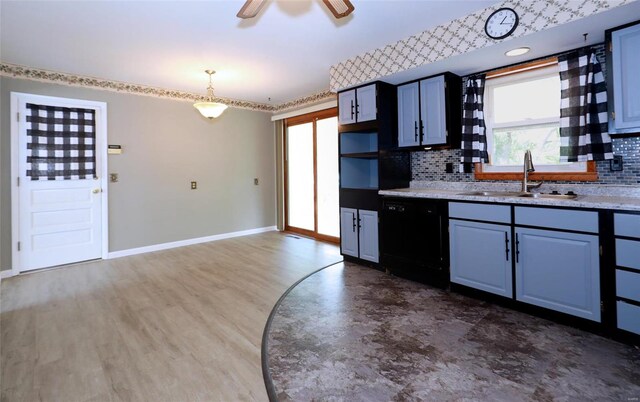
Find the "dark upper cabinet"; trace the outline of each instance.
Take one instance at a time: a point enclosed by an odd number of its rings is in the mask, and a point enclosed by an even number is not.
[[[458,147],[460,142],[461,120],[461,78],[451,73],[447,73],[397,86],[398,132],[398,147],[402,148],[421,147]]]
[[[405,153],[396,150],[395,115],[395,86],[381,81],[339,93],[339,115],[341,119],[339,126],[340,180],[341,196],[341,205],[359,209],[377,209],[377,193],[379,189],[407,187],[410,179],[410,161]],[[367,203],[360,202],[363,198],[363,190],[371,201]],[[353,194],[357,195],[354,203],[350,201]]]
[[[339,118],[339,154],[341,225],[341,251],[343,255],[365,260],[369,263],[379,263],[378,215],[379,201],[378,190],[392,188],[407,187],[411,178],[410,163],[410,155],[402,150],[397,150],[397,139],[395,127],[396,86],[382,82],[377,82],[360,87],[340,92],[338,96]]]
[[[635,133],[640,132],[640,76],[638,70],[640,63],[640,21],[632,24],[606,31],[606,35],[608,47],[607,58],[607,67],[608,75],[607,79],[609,113],[609,130],[611,134]]]

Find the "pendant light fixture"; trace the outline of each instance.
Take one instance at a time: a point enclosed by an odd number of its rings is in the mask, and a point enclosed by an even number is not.
[[[193,106],[205,117],[209,119],[213,119],[219,117],[224,111],[227,107],[227,105],[213,101],[213,96],[212,76],[216,72],[212,70],[205,70],[205,73],[209,75],[209,85],[207,88],[207,94],[208,100],[204,102],[196,102]]]

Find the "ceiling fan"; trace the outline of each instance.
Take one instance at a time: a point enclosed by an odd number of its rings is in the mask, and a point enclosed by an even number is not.
[[[322,1],[332,13],[336,19],[339,19],[347,16],[354,11],[354,7],[349,0],[322,0]],[[237,17],[244,19],[254,18],[261,10],[267,0],[247,0],[238,13]]]

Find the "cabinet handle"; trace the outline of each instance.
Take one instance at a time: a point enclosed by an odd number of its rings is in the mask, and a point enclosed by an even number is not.
[[[353,119],[354,115],[354,101],[352,100],[350,101],[351,105],[351,119]]]
[[[356,228],[356,219],[355,214],[352,213],[352,230],[355,234]]]
[[[417,121],[414,121],[414,141],[417,142],[418,142],[418,125]]]
[[[518,235],[516,232],[516,263],[519,263],[519,242]]]
[[[355,107],[357,119],[358,119],[359,113],[359,106],[360,106],[358,102],[356,101]]]
[[[422,119],[420,119],[420,142],[423,143],[424,141],[424,127]]]
[[[507,232],[505,232],[505,244],[506,250],[505,248],[506,257],[506,261],[509,261],[509,241]]]
[[[361,228],[361,219],[359,216],[358,221],[358,230],[362,229]]]
[[[442,221],[442,215],[440,215],[438,216],[439,220],[439,231],[440,237],[439,235],[439,240],[440,258],[442,262],[444,254],[443,247],[443,240]]]

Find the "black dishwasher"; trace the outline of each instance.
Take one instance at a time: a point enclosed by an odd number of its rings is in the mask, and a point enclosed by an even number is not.
[[[381,265],[395,274],[413,279],[445,286],[449,279],[449,273],[447,217],[447,205],[445,201],[433,200],[383,197],[380,229]]]

